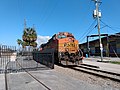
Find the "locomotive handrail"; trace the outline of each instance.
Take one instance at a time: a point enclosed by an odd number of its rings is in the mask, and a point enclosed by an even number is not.
[[[83,53],[81,49],[79,47],[79,51],[80,51],[82,55],[81,55],[83,58]]]

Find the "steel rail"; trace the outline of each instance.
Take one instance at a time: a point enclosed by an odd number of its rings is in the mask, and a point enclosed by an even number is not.
[[[120,73],[113,72],[102,70],[98,68],[97,70],[97,68],[93,68],[80,65],[75,67],[78,67],[83,68],[95,71],[104,73],[113,75],[120,76]]]
[[[78,71],[84,72],[92,75],[99,76],[100,77],[109,79],[115,81],[120,82],[120,74],[112,72],[102,70],[88,67],[78,66],[74,66],[76,67],[68,67],[68,68]],[[78,68],[77,69],[77,67],[78,67]]]
[[[86,65],[83,64],[79,65],[65,65],[59,64],[61,65],[57,65],[64,68],[67,68],[81,72],[87,73],[92,75],[97,76],[104,78],[105,78],[118,82],[120,82],[120,74],[118,73],[108,71],[102,70],[100,70],[98,66],[93,66],[88,64]]]
[[[6,66],[5,67],[5,90],[8,90],[8,86],[7,77],[7,69],[8,65],[10,62],[11,61],[7,62]]]

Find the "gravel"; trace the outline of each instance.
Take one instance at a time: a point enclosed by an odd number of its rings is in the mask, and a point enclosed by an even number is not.
[[[120,82],[116,82],[109,79],[102,78],[100,77],[85,73],[78,71],[77,71],[67,68],[62,67],[55,65],[55,69],[54,70],[59,73],[64,75],[73,77],[83,81],[87,81],[85,82],[96,85],[99,85],[103,87],[107,87],[118,88],[116,89],[120,90]]]

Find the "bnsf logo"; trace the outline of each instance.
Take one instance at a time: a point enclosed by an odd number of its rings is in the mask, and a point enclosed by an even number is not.
[[[65,42],[64,47],[75,47],[75,43],[66,43]]]

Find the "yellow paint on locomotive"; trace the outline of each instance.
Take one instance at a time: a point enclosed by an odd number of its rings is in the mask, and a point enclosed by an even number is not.
[[[61,32],[59,33],[52,36],[54,37],[52,37],[44,48],[45,49],[49,48],[53,48],[58,52],[64,52],[68,51],[70,53],[74,53],[78,52],[79,48],[79,43],[78,42],[71,33],[65,32]],[[62,37],[63,36],[65,37]]]
[[[58,42],[58,52],[66,52],[66,50],[70,53],[76,53],[78,50],[79,49],[78,44],[79,44],[78,41],[72,38],[72,41],[69,41],[70,38],[62,38],[64,39],[59,39]]]

